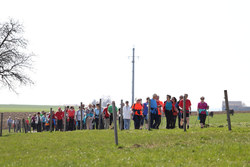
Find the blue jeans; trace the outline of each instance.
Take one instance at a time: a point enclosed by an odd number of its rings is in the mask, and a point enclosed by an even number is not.
[[[130,128],[130,119],[124,119],[124,128],[125,130],[129,130]]]

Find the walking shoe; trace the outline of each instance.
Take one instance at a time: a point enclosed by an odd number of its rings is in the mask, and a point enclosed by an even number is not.
[[[188,124],[187,129],[189,129],[189,125]]]

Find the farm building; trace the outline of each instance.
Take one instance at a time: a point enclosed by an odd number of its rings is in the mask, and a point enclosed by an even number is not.
[[[250,111],[250,107],[246,106],[245,105],[242,101],[229,101],[229,108],[230,110],[239,111]],[[225,101],[223,101],[222,104],[222,111],[225,111],[226,110]]]

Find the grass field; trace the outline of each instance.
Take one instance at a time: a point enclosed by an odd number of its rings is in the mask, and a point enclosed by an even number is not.
[[[40,105],[11,105],[13,104],[9,105],[5,105],[1,104],[0,107],[0,112],[37,112],[35,113],[40,112],[44,110],[44,111],[49,112],[51,107],[52,108],[55,110],[59,107],[57,106]]]
[[[154,130],[150,131],[144,130],[140,130],[118,131],[119,141],[119,146],[115,146],[114,141],[114,130],[101,130],[66,132],[50,132],[22,134],[24,133],[15,134],[4,132],[4,136],[0,138],[0,166],[93,166],[250,166],[250,113],[236,114],[231,117],[232,121],[232,131],[229,132],[226,125],[226,115],[215,115],[214,118],[209,118],[210,127],[203,129],[199,128],[195,117],[191,117],[191,128],[186,132],[180,129],[168,130],[164,129],[165,123],[164,119],[160,130]]]

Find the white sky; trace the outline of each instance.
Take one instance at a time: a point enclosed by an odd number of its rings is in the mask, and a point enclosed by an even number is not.
[[[135,71],[135,97],[140,97],[144,99],[156,92],[164,102],[167,93],[177,97],[181,94],[188,93],[195,109],[201,95],[205,96],[206,100],[212,109],[220,109],[224,95],[224,90],[227,89],[229,94],[229,100],[241,100],[250,106],[249,80],[250,40],[250,0],[212,0],[208,1],[198,0],[187,1],[175,0],[170,1],[162,0],[128,0],[124,1],[116,0],[74,0],[70,1],[56,0],[42,0],[38,1],[30,0],[3,0],[0,7],[0,22],[7,21],[9,17],[19,20],[25,27],[25,36],[29,41],[29,50],[37,54],[34,65],[35,71],[30,75],[36,85],[18,88],[19,96],[5,88],[0,88],[0,103],[5,104],[77,104],[81,101],[88,103],[94,99],[98,99],[103,95],[109,95],[118,102],[122,99],[131,101],[132,64],[128,56],[132,56],[132,47],[135,46],[135,54],[140,57],[136,60]]]

